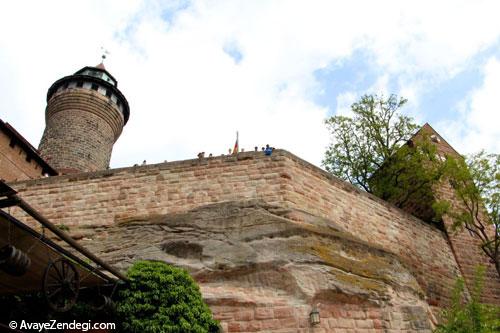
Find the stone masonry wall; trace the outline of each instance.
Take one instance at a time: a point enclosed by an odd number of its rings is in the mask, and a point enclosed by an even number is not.
[[[443,221],[450,239],[452,249],[468,287],[473,287],[474,279],[478,265],[482,265],[485,268],[483,286],[482,301],[493,304],[500,304],[500,279],[496,270],[493,264],[487,256],[481,251],[481,241],[475,236],[465,229],[461,230],[453,230],[454,221],[452,217],[445,215]],[[460,209],[463,204],[458,200],[452,187],[447,182],[441,185],[436,192],[440,199],[446,200],[452,204],[452,210]],[[492,240],[494,238],[493,227],[489,232]],[[483,221],[487,218],[483,215]]]
[[[261,153],[241,153],[237,155],[126,168],[90,173],[61,176],[9,184],[19,191],[21,196],[56,224],[65,224],[75,233],[81,227],[111,225],[131,218],[188,211],[200,206],[217,202],[258,199],[270,204],[277,204],[330,219],[350,233],[364,240],[377,245],[401,257],[413,272],[432,305],[443,305],[449,297],[454,280],[460,273],[445,234],[436,228],[421,221],[387,203],[329,175],[320,169],[285,151],[276,150],[270,158]],[[300,213],[291,218],[299,221],[303,218]]]
[[[104,170],[108,167],[114,143],[121,133],[124,122],[123,117],[115,104],[93,90],[73,88],[64,90],[53,95],[48,103],[46,111],[46,127],[39,148],[42,157],[62,173],[86,172]]]
[[[328,218],[363,240],[377,244],[401,257],[414,272],[431,305],[441,305],[447,300],[450,290],[456,279],[460,274],[447,238],[437,227],[424,222],[408,214],[403,214],[401,210],[338,179],[318,168],[292,155],[286,162],[286,169],[289,176],[285,192],[285,202],[291,202],[293,207],[303,209],[315,215]]]
[[[444,215],[443,220],[446,231],[449,236],[451,246],[458,264],[468,286],[472,287],[477,266],[482,264],[486,269],[484,274],[482,301],[494,304],[500,304],[500,279],[493,264],[490,260],[482,251],[480,247],[481,241],[466,230],[453,230],[454,221],[451,217]],[[437,139],[434,143],[440,156],[450,156],[456,158],[461,158],[459,153],[454,150],[430,125],[426,124],[421,128],[420,132],[430,135],[434,135]],[[438,200],[445,200],[450,203],[454,210],[463,208],[464,203],[459,200],[448,181],[443,181],[434,191]],[[493,239],[494,229],[492,228],[488,231],[492,235],[490,239]],[[486,216],[482,215],[482,219],[485,220]]]

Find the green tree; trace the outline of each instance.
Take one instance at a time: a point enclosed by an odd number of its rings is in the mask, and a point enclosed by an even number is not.
[[[442,209],[431,209],[443,204],[436,201],[432,192],[432,188],[442,176],[445,170],[445,166],[436,153],[436,147],[424,133],[409,141],[414,135],[418,127],[411,118],[400,114],[400,110],[408,100],[391,95],[388,99],[374,95],[365,95],[357,102],[351,105],[353,117],[333,116],[325,121],[332,135],[332,142],[327,148],[323,162],[326,170],[338,177],[347,181],[360,188],[394,204],[401,208],[416,204],[425,206],[421,213],[413,212],[424,220],[440,219],[433,213]]]
[[[121,319],[122,332],[219,332],[218,323],[213,319],[209,308],[203,301],[198,287],[186,271],[161,262],[147,261],[137,261],[128,271],[129,282],[127,287],[119,291],[116,309],[117,315]]]
[[[483,151],[476,154],[471,155],[465,160],[460,158],[456,159],[448,158],[449,170],[449,178],[460,204],[448,209],[448,213],[454,220],[453,229],[466,229],[481,241],[481,248],[495,266],[495,267],[500,278],[500,220],[499,216],[500,196],[500,155],[496,154],[487,154]]]
[[[446,211],[447,204],[445,201],[437,199],[434,194],[434,188],[447,172],[447,165],[443,159],[438,155],[437,148],[431,141],[428,135],[423,133],[403,145],[386,160],[382,167],[373,174],[369,181],[370,188],[373,194],[396,205],[401,208],[407,208],[420,218],[424,220],[437,222],[441,219],[441,215]]]
[[[418,127],[411,118],[398,113],[408,100],[392,95],[387,98],[375,95],[363,95],[360,100],[350,106],[354,117],[338,116],[329,117],[325,122],[332,135],[332,143],[328,146],[323,163],[327,171],[363,189],[368,192],[372,192],[368,182],[375,171],[381,168],[385,161],[395,153],[401,146],[409,140]]]
[[[328,146],[323,163],[327,171],[340,178],[345,180],[362,189],[411,212],[419,218],[429,221],[439,221],[444,213],[454,217],[454,228],[465,228],[481,240],[481,248],[494,264],[500,277],[499,257],[500,235],[499,209],[500,191],[499,155],[488,155],[484,152],[474,155],[466,163],[463,159],[450,156],[440,156],[435,145],[424,131],[415,134],[417,126],[412,119],[399,113],[407,100],[392,95],[388,98],[372,95],[363,95],[360,100],[352,105],[353,117],[333,116],[325,121],[332,135],[332,143]],[[454,207],[452,203],[435,197],[434,188],[445,179],[449,179],[452,183],[461,204]]]

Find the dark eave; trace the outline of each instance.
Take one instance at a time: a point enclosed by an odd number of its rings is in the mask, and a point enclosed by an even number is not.
[[[4,122],[0,119],[0,129],[7,135],[8,135],[13,143],[21,147],[26,153],[28,157],[34,160],[41,166],[43,174],[47,174],[51,176],[55,176],[59,173],[53,168],[39,155],[38,150],[33,147],[29,142],[8,123]]]
[[[103,86],[111,90],[115,93],[122,103],[123,107],[124,124],[126,124],[129,118],[130,111],[128,102],[124,95],[120,91],[117,87],[110,83],[99,78],[87,75],[76,74],[64,77],[58,80],[52,84],[47,93],[47,103],[60,86],[67,82],[72,81],[76,81],[80,80],[88,82],[92,82]],[[89,67],[87,68],[96,69],[93,67]]]

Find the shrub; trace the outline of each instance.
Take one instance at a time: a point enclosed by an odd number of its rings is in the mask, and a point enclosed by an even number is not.
[[[441,325],[433,332],[438,333],[489,333],[500,332],[500,308],[492,305],[481,304],[480,299],[484,269],[479,267],[475,275],[473,288],[472,287],[470,300],[467,301],[464,289],[464,282],[462,278],[457,279],[453,292],[451,306],[442,312],[445,323]]]
[[[147,261],[138,261],[128,271],[129,285],[118,292],[118,299],[116,310],[123,332],[219,332],[219,325],[212,317],[211,311],[203,301],[198,286],[186,271],[161,262]]]

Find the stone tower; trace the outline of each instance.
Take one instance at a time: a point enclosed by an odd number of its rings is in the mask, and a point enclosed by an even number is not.
[[[108,168],[113,147],[129,117],[129,106],[127,100],[117,87],[117,81],[105,68],[102,63],[94,67],[85,67],[73,74],[62,78],[53,83],[47,92],[46,125],[39,147],[40,155],[62,174],[103,170]]]

